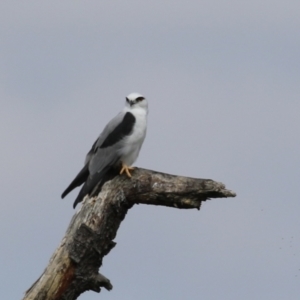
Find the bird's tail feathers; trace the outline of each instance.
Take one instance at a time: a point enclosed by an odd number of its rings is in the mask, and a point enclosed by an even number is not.
[[[86,164],[78,174],[75,178],[66,189],[62,194],[61,197],[62,199],[70,192],[75,188],[79,186],[84,183],[87,179],[89,175],[88,164]]]
[[[81,202],[88,193],[91,197],[92,196],[100,191],[105,182],[112,179],[119,174],[119,172],[118,168],[110,167],[112,166],[108,166],[101,171],[102,172],[97,172],[92,175],[90,175],[81,189],[77,197],[74,202],[73,207],[74,208],[75,208],[77,204]]]
[[[74,209],[78,203],[82,202],[83,198],[88,194],[90,194],[97,185],[102,183],[101,182],[104,174],[101,171],[100,173],[96,173],[91,176],[88,177],[88,178],[81,189],[77,197],[74,202],[73,207]]]

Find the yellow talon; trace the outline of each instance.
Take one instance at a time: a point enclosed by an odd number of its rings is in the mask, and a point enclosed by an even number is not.
[[[134,167],[132,167],[128,166],[123,163],[122,164],[122,170],[121,168],[120,174],[123,174],[125,172],[127,176],[131,178],[132,177],[130,173],[130,171],[134,170]]]

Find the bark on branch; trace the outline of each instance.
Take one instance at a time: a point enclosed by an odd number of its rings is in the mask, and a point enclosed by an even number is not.
[[[128,210],[135,204],[143,204],[167,206],[185,209],[195,208],[200,209],[201,202],[213,198],[236,197],[235,193],[226,189],[224,184],[208,179],[197,179],[166,174],[148,170],[136,168],[131,179],[124,176],[116,176],[116,174],[110,174],[110,180],[103,185],[100,193],[98,194],[100,187],[96,189],[91,197],[86,197],[81,208],[73,217],[65,235],[60,244],[52,256],[48,265],[44,272],[36,282],[26,292],[23,300],[70,300],[77,299],[81,293],[90,290],[100,293],[101,287],[111,290],[112,286],[109,280],[98,272],[102,264],[102,260],[116,244],[113,240],[121,223],[125,217]]]

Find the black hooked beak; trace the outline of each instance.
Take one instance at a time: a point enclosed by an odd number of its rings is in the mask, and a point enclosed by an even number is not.
[[[131,102],[126,96],[126,102],[131,106],[135,103]]]

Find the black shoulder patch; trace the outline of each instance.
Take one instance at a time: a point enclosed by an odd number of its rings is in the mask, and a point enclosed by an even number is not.
[[[119,141],[123,139],[123,138],[131,133],[136,120],[132,113],[128,112],[127,112],[124,117],[122,121],[106,138],[100,147],[101,148],[105,148],[113,145]]]

